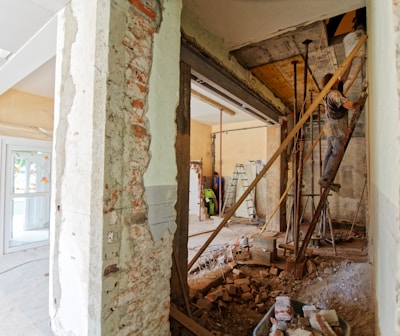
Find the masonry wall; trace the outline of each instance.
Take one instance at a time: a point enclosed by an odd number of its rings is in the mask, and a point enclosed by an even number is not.
[[[60,18],[57,61],[54,161],[55,181],[53,185],[50,278],[50,312],[53,332],[58,335],[169,335],[169,318],[172,241],[175,228],[176,170],[174,147],[175,135],[175,110],[178,102],[180,26],[180,1],[161,3],[157,1],[96,1],[82,2],[73,0],[66,7]]]

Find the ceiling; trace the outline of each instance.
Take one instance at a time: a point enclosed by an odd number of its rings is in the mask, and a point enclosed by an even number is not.
[[[183,14],[188,13],[195,17],[211,32],[220,38],[230,51],[231,56],[261,80],[278,97],[282,100],[289,110],[293,110],[294,82],[294,61],[296,61],[296,83],[299,106],[303,102],[306,46],[303,42],[308,39],[313,41],[308,45],[307,91],[319,91],[319,79],[327,72],[334,72],[344,59],[343,35],[350,30],[341,26],[351,27],[354,11],[365,6],[365,0],[336,0],[333,7],[332,0],[183,0]],[[11,52],[7,59],[0,59],[0,95],[12,88],[48,97],[54,96],[54,76],[57,22],[55,16],[70,0],[1,0],[0,5],[0,48]],[[212,98],[217,104],[206,102],[198,96],[192,98],[192,115],[202,122],[217,125],[220,119],[219,103],[236,114],[223,113],[223,123],[247,120],[252,118],[240,109],[204,91],[197,92]],[[333,34],[326,20],[345,13],[351,13],[339,20],[329,20],[335,27]]]

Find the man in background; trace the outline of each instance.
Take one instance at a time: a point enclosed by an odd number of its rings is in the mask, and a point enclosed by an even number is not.
[[[323,164],[323,172],[319,183],[322,188],[330,187],[332,191],[338,192],[341,186],[340,184],[332,183],[329,187],[328,182],[329,176],[331,175],[337,156],[342,146],[344,135],[343,127],[339,127],[344,124],[347,125],[348,110],[353,109],[357,106],[357,103],[350,100],[344,96],[343,91],[344,82],[346,81],[350,70],[351,64],[350,64],[344,73],[342,77],[337,80],[323,99],[325,108],[325,117],[324,132],[327,138],[327,149]],[[322,78],[322,85],[324,88],[331,78],[332,78],[333,74],[329,73]]]
[[[222,205],[224,194],[224,178],[220,176],[218,172],[214,172],[214,179],[213,190],[215,194],[217,201],[221,208],[222,210]],[[217,213],[219,213],[219,209],[217,207],[216,212]],[[221,189],[221,194],[220,192]]]

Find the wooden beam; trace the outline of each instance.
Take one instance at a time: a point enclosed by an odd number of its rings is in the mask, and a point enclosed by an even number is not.
[[[175,307],[171,305],[170,310],[170,316],[180,324],[187,329],[197,336],[213,336],[213,334],[209,331],[193,320],[184,314]]]
[[[190,102],[191,94],[190,90],[191,82],[191,76],[190,67],[181,61],[180,66],[180,89],[179,96],[180,100],[176,112],[176,121],[177,133],[175,142],[175,146],[177,170],[177,200],[175,204],[177,228],[174,235],[173,246],[174,252],[178,257],[176,268],[174,264],[171,274],[171,300],[178,306],[182,306],[185,304],[182,292],[189,293],[187,280],[188,238],[189,215],[188,211],[189,207],[189,195],[188,191],[190,186],[190,173],[189,169],[190,159]],[[177,269],[186,277],[182,284]]]
[[[209,97],[206,96],[192,89],[191,92],[193,96],[206,103],[215,107],[220,110],[232,116],[233,116],[237,113],[236,112],[217,102]]]

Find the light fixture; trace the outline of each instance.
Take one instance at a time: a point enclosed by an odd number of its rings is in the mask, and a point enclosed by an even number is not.
[[[12,52],[4,49],[0,48],[0,58],[5,60],[10,56]]]

